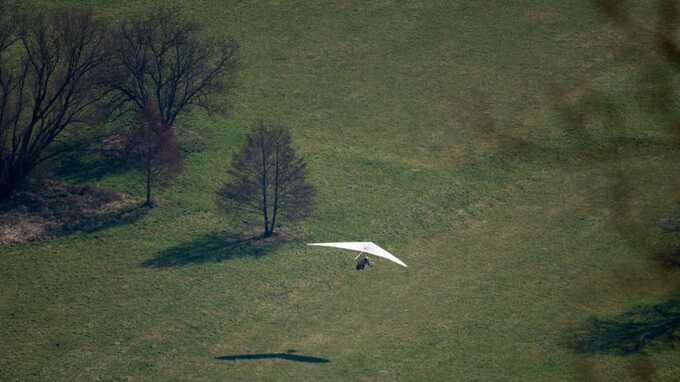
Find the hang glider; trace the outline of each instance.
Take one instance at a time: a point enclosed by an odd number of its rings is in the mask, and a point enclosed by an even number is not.
[[[369,254],[384,258],[407,268],[407,265],[395,256],[372,242],[336,242],[334,243],[309,243],[310,246],[320,246],[338,248],[351,250]]]

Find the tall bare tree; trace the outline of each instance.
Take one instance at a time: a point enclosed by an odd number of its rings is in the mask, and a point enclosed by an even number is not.
[[[210,103],[210,97],[216,93],[225,94],[233,87],[238,65],[237,55],[239,46],[237,42],[231,39],[207,38],[199,24],[185,18],[183,10],[177,6],[163,6],[144,16],[124,20],[119,26],[114,36],[116,40],[113,63],[115,67],[109,80],[109,85],[115,94],[110,104],[112,110],[119,112],[129,110],[140,110],[150,103],[156,104],[164,125],[172,127],[178,115],[190,107],[199,106],[212,110],[219,110]]]
[[[262,220],[264,237],[273,236],[280,215],[289,220],[295,220],[305,217],[311,212],[312,202],[315,192],[313,186],[306,181],[307,170],[305,161],[297,156],[293,147],[290,133],[288,127],[261,123],[248,136],[241,150],[234,154],[229,174],[231,178],[217,193],[218,204],[227,211],[237,211],[242,213],[246,219],[259,216]]]
[[[104,96],[99,70],[107,61],[107,33],[102,25],[96,22],[89,11],[69,9],[51,12],[41,11],[29,13],[23,12],[10,17],[5,13],[0,20],[0,200],[10,197],[22,181],[35,169],[38,164],[55,156],[54,152],[49,153],[48,149],[65,129],[74,127],[85,120],[94,104]]]

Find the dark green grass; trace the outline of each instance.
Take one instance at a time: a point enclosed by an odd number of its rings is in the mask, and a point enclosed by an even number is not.
[[[618,315],[636,305],[657,303],[672,293],[677,274],[659,274],[640,247],[665,240],[654,226],[674,202],[677,152],[673,147],[634,149],[613,158],[605,147],[565,133],[565,121],[551,92],[556,87],[571,88],[592,77],[598,90],[619,95],[636,82],[608,53],[622,41],[587,4],[535,1],[391,2],[217,2],[195,2],[186,8],[215,34],[235,36],[242,44],[243,71],[227,119],[196,112],[181,119],[179,128],[191,128],[197,149],[185,154],[185,174],[157,193],[160,206],[139,220],[91,233],[78,233],[47,242],[8,247],[0,249],[0,380],[513,380],[580,380],[586,376],[608,380],[634,380],[635,358],[578,354],[563,344],[582,323],[595,316]],[[234,242],[238,225],[228,216],[215,213],[214,192],[225,178],[232,151],[238,149],[248,128],[262,118],[291,125],[298,151],[308,159],[311,181],[319,188],[316,211],[308,221],[286,228],[293,239],[278,243]],[[373,240],[409,263],[408,270],[380,261],[365,273],[354,272],[351,254],[303,246],[306,241]],[[113,172],[91,180],[97,185],[142,194],[141,178],[133,173]],[[678,375],[677,350],[649,351],[659,381]],[[70,4],[92,5],[109,18],[153,6],[140,2],[121,4],[75,1]],[[282,356],[229,360],[237,356],[286,354],[292,348],[299,355],[329,362],[301,362]],[[650,118],[630,107],[625,118],[634,128]],[[629,133],[634,138],[663,135],[650,125]]]

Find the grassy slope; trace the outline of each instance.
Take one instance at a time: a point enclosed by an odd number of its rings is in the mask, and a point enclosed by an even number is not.
[[[595,375],[607,380],[633,378],[630,358],[576,356],[562,345],[572,328],[591,316],[619,313],[637,303],[656,302],[670,291],[614,222],[617,217],[613,163],[578,158],[578,151],[569,151],[546,93],[552,85],[565,85],[606,72],[613,64],[608,51],[619,38],[602,26],[591,8],[561,2],[525,1],[512,5],[499,1],[423,2],[347,1],[318,4],[272,1],[264,2],[202,2],[190,10],[215,33],[231,35],[241,41],[244,69],[230,119],[211,119],[197,112],[181,121],[201,132],[207,147],[187,157],[185,174],[161,194],[162,205],[139,221],[90,234],[78,234],[52,241],[0,249],[0,371],[0,380],[283,380],[573,380]],[[351,255],[308,249],[300,242],[287,243],[255,258],[230,252],[214,237],[230,223],[214,213],[213,192],[224,178],[230,154],[240,143],[247,127],[261,118],[284,122],[293,127],[299,151],[309,159],[312,180],[320,189],[316,214],[297,229],[306,241],[369,239],[386,246],[412,266],[407,271],[382,262],[365,273],[352,272]],[[640,198],[630,208],[635,223],[654,222],[672,202],[673,151],[637,155],[616,164],[633,175],[626,189]],[[277,360],[218,362],[215,357],[238,354],[284,352],[290,348],[331,362],[314,364]],[[660,381],[680,371],[671,362],[678,352],[652,352]],[[122,190],[139,190],[132,174],[104,177],[98,183]],[[555,149],[512,148],[490,126],[506,134],[545,144]],[[154,268],[141,266],[150,259],[177,259],[178,253],[195,257],[185,265]],[[607,89],[627,86],[612,74],[600,86]],[[123,7],[97,8],[111,17],[121,13]],[[126,5],[126,10],[142,9],[140,2]]]

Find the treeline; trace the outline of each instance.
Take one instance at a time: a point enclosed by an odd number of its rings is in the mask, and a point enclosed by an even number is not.
[[[124,160],[145,173],[146,205],[152,205],[152,184],[163,174],[178,174],[182,166],[175,134],[175,122],[180,115],[196,106],[215,112],[223,112],[223,105],[214,104],[215,95],[231,94],[239,68],[239,44],[235,39],[224,37],[208,37],[200,24],[184,16],[180,6],[166,6],[152,9],[146,14],[126,18],[114,23],[100,19],[90,10],[68,8],[55,10],[25,10],[5,1],[0,0],[0,201],[8,200],[41,164],[58,159],[69,140],[108,122],[124,119],[133,122],[116,132],[113,146],[118,154],[116,160]],[[278,211],[286,205],[299,206],[299,212],[307,209],[299,200],[310,200],[314,190],[304,181],[305,165],[294,153],[287,127],[261,127],[249,137],[245,147],[233,160],[240,167],[232,172],[232,180],[224,188],[232,191],[217,193],[225,204],[254,206],[263,216],[266,236],[272,234]],[[300,191],[298,197],[290,197],[292,190]],[[290,217],[301,215],[290,210]],[[272,136],[261,139],[263,133]]]

